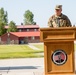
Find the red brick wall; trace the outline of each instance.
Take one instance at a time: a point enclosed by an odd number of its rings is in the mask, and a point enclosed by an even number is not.
[[[35,37],[35,39],[32,39],[30,36],[28,39],[28,43],[36,43],[40,42],[40,37]]]
[[[35,31],[35,30],[36,29],[36,31],[40,31],[39,30],[39,28],[34,28],[30,28],[29,29],[28,33],[30,31]],[[21,32],[27,32],[27,31],[28,27],[27,29],[25,28],[26,29],[20,29],[22,28],[18,29],[18,32],[21,30]]]
[[[18,44],[19,42],[18,41],[18,37],[11,34],[10,33],[9,37],[7,33],[2,36],[1,37],[1,44],[8,44],[8,39],[10,39],[9,42],[9,44]]]
[[[19,38],[19,42],[20,44],[31,43],[36,43],[40,42],[40,37],[35,37],[35,39],[32,39],[32,37],[24,38],[26,37],[21,37]]]
[[[36,43],[40,42],[40,37],[38,36],[34,37],[34,39],[31,38],[33,37],[29,37],[28,36],[27,41],[25,37],[18,37],[10,33],[9,37],[7,34],[7,33],[1,36],[1,44],[19,44],[21,42],[19,41],[26,43],[26,42],[31,43]],[[8,41],[8,39],[9,39],[9,40]]]

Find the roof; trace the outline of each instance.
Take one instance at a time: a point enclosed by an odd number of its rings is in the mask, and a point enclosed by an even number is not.
[[[37,32],[10,32],[10,34],[12,34],[18,37],[27,37],[36,36],[40,36],[40,32],[39,31]]]
[[[17,25],[16,24],[17,28],[39,28],[39,26],[37,25]],[[5,26],[6,30],[8,27],[9,26]]]

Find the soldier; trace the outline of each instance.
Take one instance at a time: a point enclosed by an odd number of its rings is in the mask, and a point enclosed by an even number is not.
[[[55,14],[49,18],[48,25],[50,27],[71,27],[72,26],[70,21],[68,17],[60,12],[62,12],[62,5],[56,5],[55,10]]]

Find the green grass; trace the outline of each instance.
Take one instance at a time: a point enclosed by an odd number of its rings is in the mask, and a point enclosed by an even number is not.
[[[43,52],[44,48],[43,44],[35,44],[37,45],[32,45],[42,50]]]
[[[41,50],[34,50],[30,48],[26,45],[0,45],[0,59],[13,58],[30,58],[39,57],[43,57],[43,55],[39,54],[44,52],[44,48],[43,44],[33,44],[33,46],[34,46],[40,49]],[[74,46],[74,47],[76,51],[76,43]]]
[[[76,51],[76,44],[74,44],[74,48]]]
[[[0,59],[11,58],[28,58],[39,57],[43,57],[43,55],[39,55],[39,53],[43,52],[43,49],[42,46],[43,48],[42,44],[40,48],[40,45],[37,45],[37,48],[38,46],[40,50],[34,50],[30,48],[26,45],[0,45]]]

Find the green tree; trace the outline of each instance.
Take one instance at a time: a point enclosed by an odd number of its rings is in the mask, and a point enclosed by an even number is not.
[[[9,27],[7,31],[8,32],[16,32],[17,31],[17,27],[13,21],[10,21],[9,26],[8,24]]]
[[[7,11],[4,11],[4,8],[1,8],[0,11],[0,22],[5,23],[3,24],[8,25],[8,15]]]
[[[5,28],[5,24],[1,22],[0,23],[0,36],[4,34],[6,32]]]
[[[36,21],[35,23],[33,19],[34,18],[34,14],[29,10],[27,10],[26,12],[25,10],[24,19],[24,24],[27,25],[33,25],[31,24],[36,25]]]

